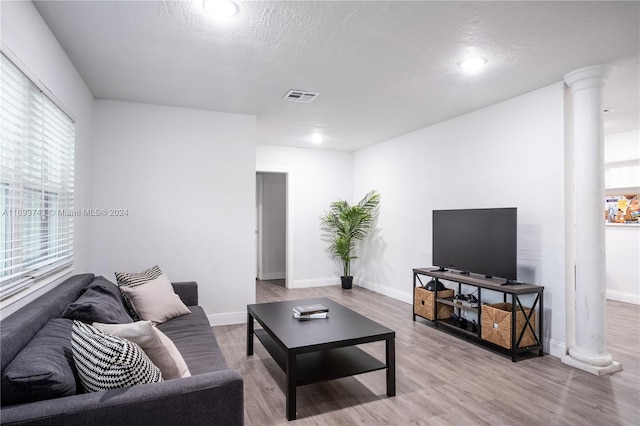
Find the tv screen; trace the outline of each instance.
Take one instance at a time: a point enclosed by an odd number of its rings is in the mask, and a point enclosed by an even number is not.
[[[517,208],[493,208],[489,209],[433,210],[433,265],[443,269],[452,269],[465,273],[474,273],[492,277],[503,278],[510,281],[517,279]]]

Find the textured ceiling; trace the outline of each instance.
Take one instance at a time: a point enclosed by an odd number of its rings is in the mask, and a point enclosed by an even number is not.
[[[310,147],[310,136],[317,130],[326,138],[320,148],[354,150],[487,106],[558,81],[568,72],[587,65],[610,63],[618,65],[605,92],[605,103],[615,111],[606,115],[606,132],[611,133],[638,128],[640,91],[638,60],[640,49],[640,2],[570,2],[514,2],[264,1],[239,2],[241,10],[232,23],[222,24],[203,17],[192,1],[46,1],[34,3],[97,98],[170,105],[251,114],[258,116],[258,143]],[[456,64],[470,53],[486,57],[489,63],[481,74],[464,75]],[[319,92],[318,98],[309,104],[282,101],[282,97],[291,89]]]

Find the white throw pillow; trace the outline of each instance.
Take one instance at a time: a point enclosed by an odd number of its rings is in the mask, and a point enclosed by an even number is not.
[[[168,277],[164,274],[144,284],[133,287],[120,287],[130,300],[135,310],[141,319],[151,321],[155,324],[162,323],[172,318],[191,313],[191,312],[174,291]]]
[[[163,378],[166,380],[191,376],[188,368],[182,356],[172,341],[163,333],[152,325],[151,321],[138,321],[138,322],[123,324],[112,324],[92,323],[94,327],[110,335],[124,338],[133,342],[139,345],[154,364],[161,370]]]
[[[87,324],[74,320],[72,328],[72,354],[82,385],[86,391],[91,392],[113,389],[141,384],[163,381],[161,372],[138,345],[123,338],[109,335]]]
[[[158,277],[163,273],[157,264],[141,273],[135,273],[115,272],[118,287],[134,287],[138,285],[144,284]],[[124,292],[120,289],[124,305],[134,321],[139,321],[140,319],[131,302]]]

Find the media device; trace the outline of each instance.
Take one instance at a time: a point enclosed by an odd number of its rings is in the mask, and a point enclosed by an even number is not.
[[[517,208],[490,208],[484,209],[433,210],[433,265],[445,270],[450,269],[456,270],[462,273],[475,273],[489,277],[504,278],[509,282],[517,280]]]
[[[426,290],[431,291],[439,291],[446,290],[446,287],[436,278],[435,278],[428,282],[426,286]]]

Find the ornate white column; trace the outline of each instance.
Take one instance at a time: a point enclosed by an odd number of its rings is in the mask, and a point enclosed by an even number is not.
[[[569,354],[562,358],[562,362],[598,375],[606,374],[621,370],[621,365],[613,361],[606,349],[605,311],[606,303],[605,225],[603,216],[604,202],[604,160],[603,87],[610,70],[608,65],[595,65],[576,70],[566,75],[564,79],[571,91],[573,120],[575,229],[575,345],[569,349]]]

